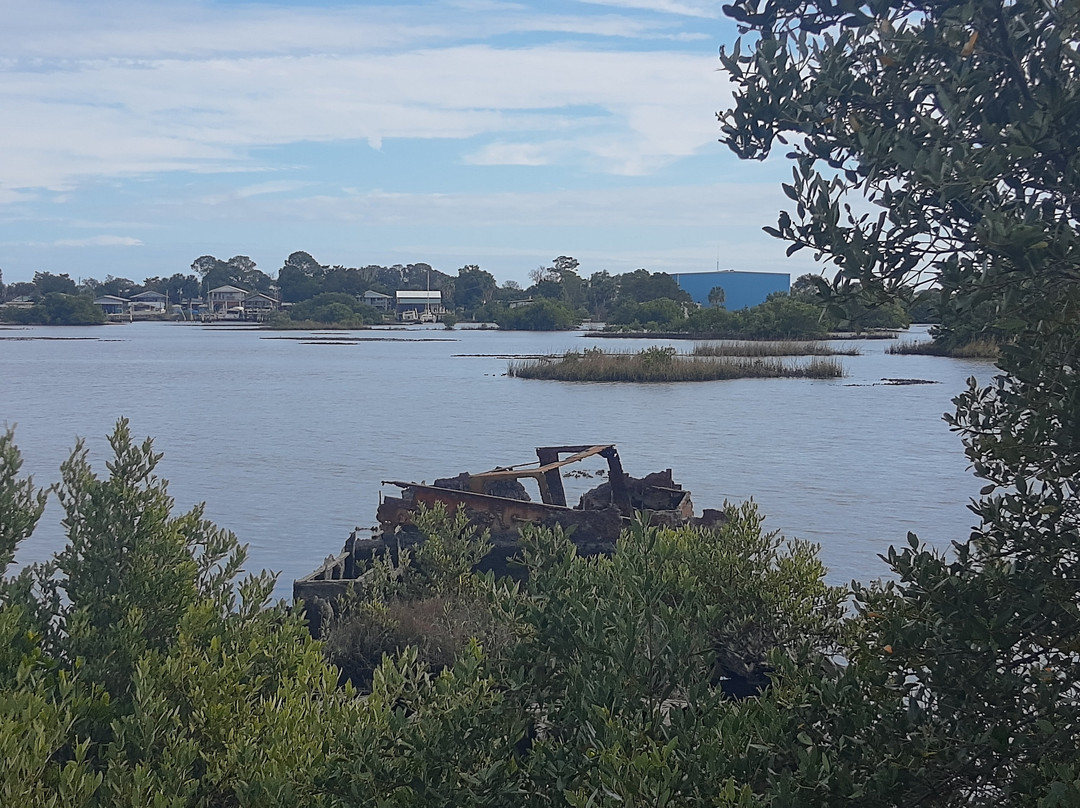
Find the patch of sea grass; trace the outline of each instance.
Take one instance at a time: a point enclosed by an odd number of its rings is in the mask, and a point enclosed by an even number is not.
[[[360,321],[329,323],[313,320],[301,320],[293,321],[286,318],[276,318],[261,324],[261,328],[265,330],[286,331],[345,331],[365,330],[370,327]]]
[[[887,353],[895,355],[912,355],[941,356],[954,358],[977,359],[997,359],[1000,353],[1000,347],[995,341],[984,339],[976,339],[961,346],[952,347],[930,340],[900,342],[887,347]]]
[[[770,357],[793,356],[830,356],[845,355],[852,356],[859,355],[860,351],[855,348],[834,348],[821,342],[795,341],[733,341],[704,343],[694,346],[693,356],[732,357]]]
[[[636,353],[604,352],[596,348],[582,352],[570,351],[560,357],[509,362],[508,375],[520,378],[588,382],[680,382],[709,381],[748,378],[837,378],[843,375],[842,366],[836,360],[816,358],[807,363],[787,362],[774,358],[734,357],[697,357],[677,354],[673,348],[652,347]]]

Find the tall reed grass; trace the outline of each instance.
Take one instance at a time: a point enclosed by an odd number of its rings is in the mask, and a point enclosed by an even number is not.
[[[957,347],[949,347],[930,340],[900,342],[887,347],[887,353],[895,355],[921,355],[942,356],[956,358],[966,358],[997,359],[1000,354],[1000,346],[992,340],[984,339],[978,339]]]
[[[737,341],[735,342],[710,342],[696,345],[693,350],[693,356],[732,357],[770,357],[793,356],[830,356],[845,355],[852,356],[859,355],[860,351],[855,348],[834,348],[819,342],[793,341]]]
[[[833,359],[813,359],[807,363],[799,364],[775,358],[733,357],[697,357],[677,354],[674,349],[652,347],[636,353],[605,352],[595,349],[568,352],[561,357],[509,362],[508,376],[532,379],[591,382],[683,382],[724,380],[742,378],[808,378],[825,379],[843,377],[843,367]]]

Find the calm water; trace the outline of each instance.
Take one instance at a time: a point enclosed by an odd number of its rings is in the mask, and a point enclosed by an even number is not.
[[[129,417],[136,436],[150,435],[165,456],[159,468],[180,508],[205,500],[209,517],[251,545],[251,567],[279,571],[278,595],[288,597],[292,581],[338,550],[352,527],[373,524],[382,480],[422,480],[528,461],[537,445],[617,442],[627,471],[637,476],[669,466],[700,508],[753,498],[767,516],[766,526],[819,543],[834,582],[875,579],[887,573],[877,555],[912,531],[939,545],[967,536],[973,518],[965,506],[980,486],[967,470],[959,439],[948,431],[941,417],[971,374],[987,380],[994,370],[986,363],[926,357],[887,356],[885,341],[858,342],[862,356],[841,358],[848,376],[838,381],[758,380],[652,385],[575,384],[507,378],[506,359],[488,355],[555,353],[572,347],[641,348],[648,341],[602,340],[575,333],[501,333],[497,331],[424,329],[361,332],[358,345],[307,344],[272,333],[161,323],[101,327],[0,329],[0,424],[17,424],[16,437],[29,470],[40,484],[54,481],[77,436],[85,437],[98,473],[105,474],[106,435],[120,416]],[[41,561],[64,542],[54,501],[34,537],[21,548],[18,562]],[[898,377],[939,381],[933,385],[885,386],[874,383]],[[80,336],[89,340],[25,339]]]

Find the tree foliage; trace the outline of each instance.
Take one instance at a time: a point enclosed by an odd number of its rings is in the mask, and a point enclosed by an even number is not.
[[[744,339],[820,339],[839,323],[827,316],[821,304],[793,298],[783,294],[775,294],[759,305],[736,311],[728,311],[720,307],[693,310],[688,313],[683,306],[670,299],[663,299],[642,303],[624,303],[616,307],[608,317],[608,330],[667,332],[666,331],[701,335],[705,338]]]
[[[619,303],[632,302],[641,303],[662,298],[670,299],[681,304],[689,304],[693,302],[689,294],[680,288],[674,278],[663,272],[651,273],[644,268],[618,276],[618,299]]]
[[[792,671],[821,664],[840,642],[843,591],[827,586],[813,547],[765,533],[753,507],[727,508],[725,524],[710,529],[653,527],[639,517],[612,559],[580,559],[561,530],[527,532],[522,557],[529,585],[506,583],[470,570],[487,548],[461,515],[435,511],[419,519],[428,539],[415,554],[375,569],[367,597],[332,630],[328,651],[347,658],[360,638],[374,636],[361,699],[307,635],[298,613],[267,602],[273,579],[264,573],[240,578],[246,554],[233,535],[204,521],[200,507],[176,516],[151,443],[134,441],[125,421],[112,434],[107,476],[97,476],[81,443],[64,466],[59,492],[69,544],[53,559],[0,582],[0,800],[6,805],[314,806],[467,804],[578,805],[621,802],[749,806],[807,767],[786,751],[798,719],[784,705],[819,700]],[[21,461],[10,432],[0,437],[0,515],[5,551],[28,535],[41,514],[45,494],[19,472]],[[758,689],[773,680],[756,700],[732,701],[723,683],[750,675]]]
[[[497,288],[497,282],[492,274],[482,269],[477,265],[467,265],[459,268],[457,278],[455,283],[454,298],[456,305],[470,311],[491,301]]]
[[[15,282],[6,284],[5,291],[6,299],[11,300],[21,297],[33,297],[38,293],[35,285],[31,282]]]
[[[333,293],[325,292],[296,304],[288,310],[287,318],[292,322],[311,322],[337,326],[360,327],[381,322],[382,318],[381,314],[369,306],[361,302],[354,296],[343,293]]]
[[[939,282],[947,323],[989,301],[994,311],[981,324],[1005,326],[1010,333],[1054,310],[1076,284],[1080,111],[1073,100],[1080,70],[1075,49],[1080,13],[1073,2],[872,3],[819,6],[801,2],[741,0],[728,7],[729,13],[757,36],[751,49],[738,43],[721,58],[737,89],[735,108],[721,116],[726,142],[741,157],[764,158],[778,140],[790,141],[794,180],[784,188],[796,206],[769,231],[792,242],[791,250],[810,247],[836,266],[841,295],[856,281],[871,298],[916,280]],[[879,211],[876,216],[854,202],[864,197]]]
[[[567,330],[572,329],[580,323],[582,318],[580,314],[557,300],[541,299],[530,304],[517,308],[500,307],[495,313],[495,320],[500,329],[542,331]]]
[[[722,286],[716,286],[711,288],[708,294],[708,301],[710,305],[715,307],[724,308],[726,301],[726,292]]]
[[[81,443],[64,466],[59,492],[69,544],[51,560],[0,582],[0,742],[6,765],[0,775],[0,802],[6,805],[112,806],[117,805],[303,804],[304,771],[300,764],[320,742],[305,742],[297,729],[307,709],[314,727],[320,718],[315,703],[335,697],[334,679],[299,620],[266,603],[274,581],[267,573],[239,578],[246,553],[233,536],[203,520],[201,507],[175,517],[166,484],[153,473],[160,457],[147,442],[135,443],[122,420],[110,439],[113,456],[105,479],[94,474]],[[0,437],[0,520],[6,541],[27,536],[40,514],[44,494],[17,476],[21,460],[9,433]]]
[[[121,297],[128,297],[133,294],[137,293],[137,284],[129,278],[107,275],[104,281],[95,285],[94,290],[94,295],[111,295]]]
[[[1071,666],[1078,646],[1075,610],[1060,572],[1044,566],[1048,557],[1075,558],[1075,523],[1052,511],[1030,512],[1023,487],[996,499],[969,551],[948,562],[917,544],[888,556],[900,575],[897,584],[856,589],[858,613],[845,617],[845,589],[828,586],[814,547],[766,532],[754,506],[727,507],[715,528],[659,528],[638,516],[610,558],[581,558],[562,531],[525,530],[521,557],[527,583],[504,582],[471,570],[488,547],[460,514],[432,511],[418,520],[428,539],[415,553],[379,561],[351,609],[341,610],[325,650],[366,693],[362,699],[307,634],[297,614],[266,602],[273,580],[265,574],[239,578],[245,552],[232,535],[204,521],[200,507],[176,516],[150,441],[135,442],[123,421],[112,435],[107,477],[96,475],[81,444],[64,465],[58,490],[69,544],[53,559],[0,582],[0,798],[9,805],[316,806],[454,804],[526,805],[667,804],[713,806],[1075,804],[1076,789]],[[20,473],[21,460],[9,432],[0,437],[0,547],[5,563],[40,518],[45,494]],[[1055,547],[1018,567],[1008,548],[1033,530]],[[1021,460],[1003,459],[983,473],[1013,479]],[[1002,553],[996,563],[970,564],[970,556],[993,544]]]
[[[325,274],[325,269],[307,253],[301,251],[290,254],[278,273],[277,282],[283,302],[298,302],[312,298],[321,291],[322,279]]]
[[[607,320],[609,325],[626,326],[634,330],[655,330],[662,331],[677,330],[684,322],[686,318],[684,307],[668,297],[642,303],[626,302],[619,305],[611,312]]]
[[[250,292],[270,292],[273,281],[268,275],[257,269],[255,262],[249,256],[237,255],[227,261],[223,261],[207,254],[196,259],[191,266],[192,270],[201,277],[203,288],[208,291],[221,286],[232,285]]]
[[[94,305],[90,298],[79,295],[50,292],[42,297],[31,308],[6,308],[0,311],[0,318],[16,323],[50,325],[96,325],[104,323],[106,319],[100,307]]]
[[[721,58],[736,87],[736,106],[721,116],[726,143],[742,157],[765,158],[777,142],[789,144],[794,180],[783,188],[794,205],[769,232],[791,242],[789,253],[808,246],[836,267],[835,281],[820,292],[844,314],[852,301],[873,304],[916,283],[939,285],[940,336],[950,342],[988,335],[1004,342],[997,377],[987,387],[971,382],[948,421],[962,436],[975,473],[988,483],[973,509],[979,524],[948,556],[929,550],[912,535],[909,547],[887,555],[898,582],[857,593],[864,626],[853,657],[872,709],[843,727],[855,745],[890,763],[877,769],[851,758],[865,792],[888,804],[979,805],[1068,805],[1080,802],[1080,769],[1074,751],[1080,741],[1080,638],[1077,481],[1080,470],[1080,284],[1078,253],[1080,125],[1080,6],[1073,2],[847,3],[821,5],[789,0],[737,0],[725,9],[753,37],[749,49],[739,42]]]
[[[66,272],[58,275],[46,272],[35,272],[33,282],[39,294],[43,296],[52,293],[71,295],[76,294],[76,284]]]

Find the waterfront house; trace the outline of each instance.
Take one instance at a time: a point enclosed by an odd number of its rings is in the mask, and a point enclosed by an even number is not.
[[[277,310],[280,306],[279,301],[273,297],[264,293],[258,292],[254,292],[246,296],[243,300],[243,307],[245,311],[245,316],[256,319],[267,316],[272,312]]]
[[[372,290],[366,290],[361,297],[361,302],[374,308],[381,311],[389,311],[392,298],[388,295],[383,294]]]
[[[230,317],[242,316],[244,309],[244,300],[249,294],[246,290],[230,285],[224,285],[211,290],[208,295],[209,310],[211,315],[217,317],[232,316]]]
[[[0,307],[10,308],[14,309],[19,308],[24,308],[28,309],[34,307],[34,300],[29,296],[24,295],[16,297],[9,301],[0,305]]]
[[[133,312],[145,311],[152,312],[164,312],[166,307],[167,297],[165,294],[155,291],[147,291],[132,296],[130,299]]]
[[[118,296],[110,295],[104,295],[94,300],[93,303],[101,308],[104,314],[108,317],[119,317],[129,314],[131,310],[131,302],[127,299]]]

